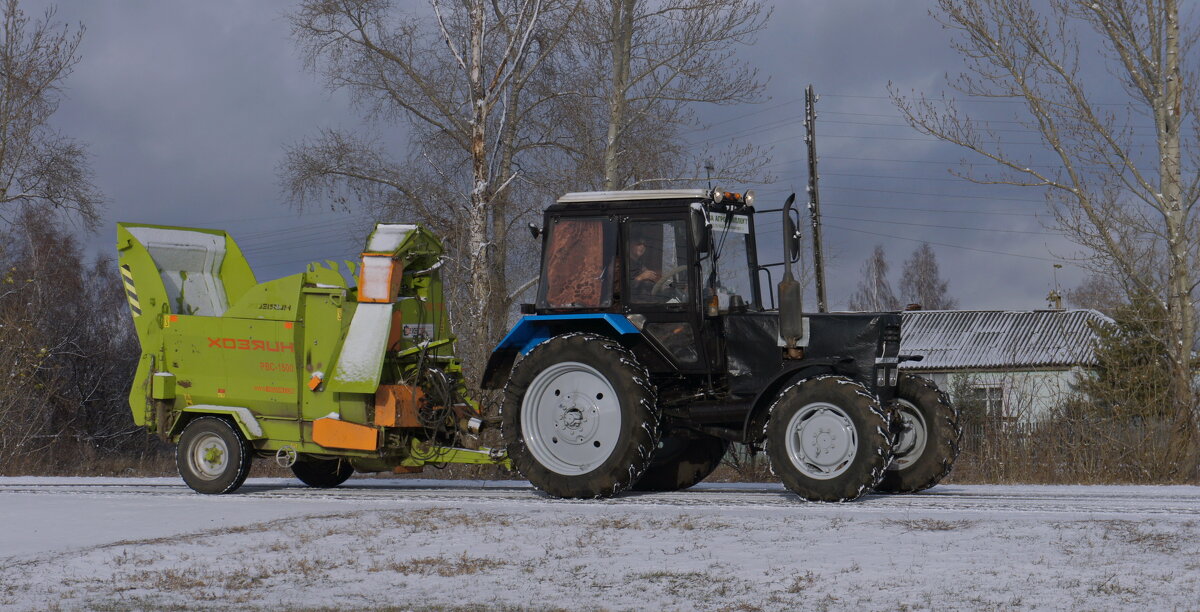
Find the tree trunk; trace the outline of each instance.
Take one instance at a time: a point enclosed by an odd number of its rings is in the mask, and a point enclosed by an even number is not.
[[[630,70],[633,25],[636,0],[611,0],[612,11],[610,32],[612,36],[612,87],[609,100],[609,119],[604,154],[604,190],[617,190],[624,186],[620,178],[620,164],[621,134],[624,126]]]
[[[470,129],[470,149],[472,161],[472,186],[467,224],[467,266],[469,271],[471,303],[466,310],[471,315],[466,324],[468,331],[466,341],[458,346],[465,350],[468,363],[478,364],[484,355],[483,350],[493,333],[491,303],[494,292],[494,272],[491,260],[494,251],[489,237],[492,191],[487,154],[487,123],[489,106],[488,93],[483,75],[483,48],[485,32],[485,17],[483,0],[474,0],[470,6],[470,42],[468,77],[471,94],[472,118]]]
[[[1191,270],[1187,236],[1187,220],[1182,199],[1180,130],[1182,109],[1181,100],[1182,89],[1179,50],[1179,21],[1177,0],[1165,0],[1163,7],[1165,15],[1165,73],[1161,79],[1159,99],[1155,101],[1158,146],[1160,154],[1160,195],[1166,223],[1168,267],[1167,308],[1172,336],[1168,350],[1172,361],[1171,394],[1181,449],[1190,447],[1196,438],[1196,408],[1193,404],[1191,361],[1192,345],[1191,339],[1195,337],[1195,314],[1191,299]]]

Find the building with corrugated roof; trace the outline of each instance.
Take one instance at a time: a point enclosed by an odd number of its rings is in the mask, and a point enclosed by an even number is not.
[[[983,406],[989,416],[1015,421],[1036,421],[1045,416],[1070,393],[1075,382],[1097,364],[1094,352],[1095,325],[1113,323],[1112,319],[1094,310],[1038,310],[1034,311],[911,311],[903,312],[901,354],[924,356],[923,360],[904,362],[901,367],[907,371],[929,378],[944,390],[961,394]]]

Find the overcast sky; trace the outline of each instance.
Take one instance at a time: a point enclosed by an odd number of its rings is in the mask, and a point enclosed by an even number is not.
[[[88,242],[93,251],[110,252],[117,220],[225,228],[243,245],[260,280],[298,272],[311,259],[353,256],[363,241],[344,214],[312,211],[299,215],[286,204],[276,178],[284,146],[321,128],[361,125],[344,94],[331,94],[304,68],[283,15],[294,3],[262,0],[131,0],[107,2],[67,0],[57,3],[58,20],[86,25],[81,62],[65,84],[67,97],[53,121],[62,132],[89,144],[97,183],[108,199],[104,228]],[[883,244],[892,262],[893,285],[898,284],[901,263],[923,239],[932,243],[951,291],[964,309],[1044,309],[1056,258],[1073,254],[1073,246],[1042,226],[1037,215],[1045,210],[1039,191],[978,187],[948,175],[962,155],[956,148],[925,138],[904,125],[886,95],[889,80],[902,90],[939,91],[945,73],[962,69],[941,27],[927,15],[930,0],[780,1],[768,29],[741,55],[770,77],[769,100],[760,105],[700,111],[711,127],[687,135],[697,149],[722,145],[735,136],[773,146],[774,185],[726,187],[757,189],[761,207],[776,207],[792,189],[801,194],[807,179],[803,137],[803,89],[811,82],[820,94],[818,136],[830,299],[835,308],[845,307],[864,260],[876,243]],[[1057,277],[1064,288],[1078,284],[1083,272],[1067,261]],[[25,0],[26,11],[37,14],[50,2]]]

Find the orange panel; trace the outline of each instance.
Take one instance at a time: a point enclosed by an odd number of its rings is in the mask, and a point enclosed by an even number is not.
[[[378,443],[378,429],[326,417],[313,421],[313,441],[323,447],[362,450],[376,450]]]
[[[358,302],[379,303],[395,302],[400,293],[404,265],[403,261],[393,259],[388,255],[363,253],[359,271],[358,285],[359,289]],[[373,265],[377,261],[383,269],[368,264],[369,260]],[[386,275],[382,272],[386,268]]]
[[[423,466],[396,466],[393,470],[394,473],[399,474],[404,474],[421,473],[423,470]]]
[[[398,350],[403,337],[402,312],[398,309],[393,311],[391,327],[388,341],[386,346],[388,350]]]
[[[375,422],[376,426],[399,427],[422,427],[418,411],[425,398],[425,394],[420,388],[404,385],[381,385],[375,395]]]

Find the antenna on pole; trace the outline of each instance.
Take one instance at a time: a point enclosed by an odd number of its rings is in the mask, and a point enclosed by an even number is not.
[[[812,230],[814,256],[813,258],[818,308],[818,312],[828,312],[825,281],[819,203],[819,178],[817,164],[815,124],[815,103],[818,98],[814,92],[813,87],[810,83],[805,92],[805,141],[807,145],[809,180],[807,188],[809,199],[809,208]]]
[[[1057,277],[1057,271],[1063,268],[1063,264],[1053,264],[1053,287],[1047,298],[1050,308],[1056,310],[1063,310],[1062,301],[1062,297]]]

